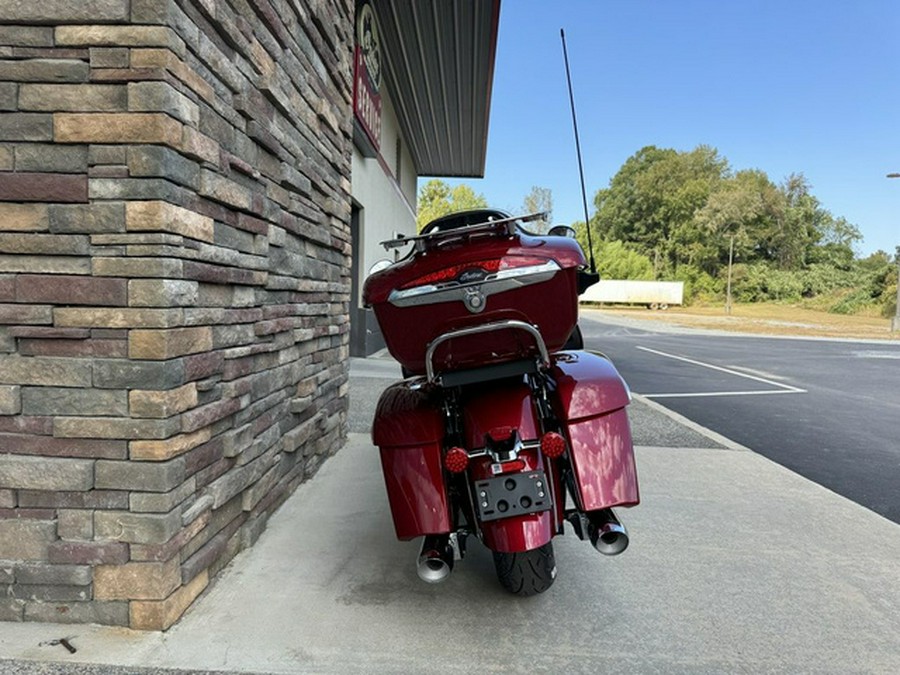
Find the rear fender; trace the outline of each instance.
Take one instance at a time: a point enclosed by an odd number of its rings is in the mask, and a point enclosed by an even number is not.
[[[463,403],[463,415],[467,446],[471,449],[485,447],[485,436],[496,430],[515,429],[522,441],[536,441],[539,436],[539,424],[536,417],[529,387],[523,383],[513,381],[487,384],[469,392]],[[550,510],[480,522],[482,541],[491,550],[497,552],[519,552],[534,549],[548,543],[561,526],[563,510],[555,505]],[[521,450],[518,457],[525,462],[525,467],[508,475],[512,478],[537,471],[544,471],[552,486],[552,492],[548,490],[548,497],[556,501],[562,493],[558,471],[548,463],[536,448]],[[491,468],[493,461],[490,457],[481,457],[470,465],[470,475],[474,486],[478,481],[496,477]],[[474,499],[480,498],[476,488]],[[514,505],[510,512],[514,514]]]
[[[545,511],[480,522],[483,543],[491,550],[497,552],[520,552],[540,547],[551,540],[559,525],[555,520],[558,516],[556,507]],[[501,475],[517,482],[529,479],[525,478],[537,471],[544,471],[547,480],[553,481],[559,472],[547,473],[547,467],[541,454],[536,450],[527,450],[519,453],[519,459],[524,460],[526,466],[523,470]],[[477,485],[478,481],[496,477],[491,470],[491,459],[483,458],[474,464],[471,470],[476,499],[480,498]],[[561,494],[559,482],[553,492],[546,490],[548,504],[552,499],[551,495]],[[514,514],[518,507],[511,499],[509,513]]]

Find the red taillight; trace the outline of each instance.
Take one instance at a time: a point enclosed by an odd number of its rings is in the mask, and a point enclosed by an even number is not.
[[[559,434],[555,432],[547,432],[541,439],[540,443],[543,454],[549,458],[556,458],[561,456],[566,451],[566,443],[564,438]]]
[[[510,461],[501,463],[493,464],[491,470],[494,475],[516,472],[522,472],[527,469],[527,465],[524,459],[515,459]]]
[[[403,285],[403,289],[435,284],[445,283],[456,280],[463,272],[480,270],[485,275],[494,274],[502,270],[546,264],[547,259],[534,256],[509,256],[504,258],[483,260],[474,262],[452,265],[419,277],[412,281]]]
[[[501,443],[509,440],[512,436],[514,431],[516,431],[515,427],[509,426],[502,426],[498,427],[495,427],[489,430],[488,437],[495,443]]]
[[[466,470],[469,460],[468,454],[464,449],[457,447],[453,447],[448,450],[444,457],[444,465],[446,469],[452,473],[460,473]]]

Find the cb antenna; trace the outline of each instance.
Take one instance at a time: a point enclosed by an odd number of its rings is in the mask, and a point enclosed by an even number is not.
[[[592,274],[596,274],[596,269],[594,257],[585,186],[583,166],[573,92],[564,30],[561,27],[560,32],[570,101],[575,139],[582,194],[583,205],[589,252],[589,260]]]

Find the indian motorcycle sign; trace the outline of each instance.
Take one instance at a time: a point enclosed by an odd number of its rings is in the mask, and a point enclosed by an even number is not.
[[[380,37],[374,13],[370,4],[364,2],[359,9],[356,24],[356,43],[354,65],[354,114],[377,152],[380,146],[382,115],[382,100],[379,92],[381,80],[382,56]]]

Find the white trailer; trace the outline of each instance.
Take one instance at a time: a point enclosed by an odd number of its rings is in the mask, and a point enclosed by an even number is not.
[[[642,281],[632,280],[602,280],[587,289],[579,298],[580,302],[635,304],[645,305],[652,309],[665,309],[673,305],[681,305],[683,301],[683,282]]]

